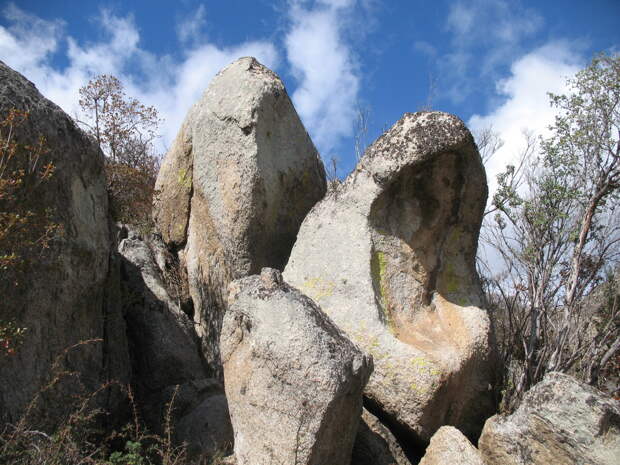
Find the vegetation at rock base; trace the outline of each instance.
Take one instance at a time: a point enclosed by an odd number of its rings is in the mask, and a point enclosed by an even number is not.
[[[93,392],[85,392],[79,396],[62,399],[72,407],[57,429],[51,433],[42,428],[37,413],[37,403],[49,402],[49,396],[53,397],[55,389],[68,380],[77,383],[81,382],[81,374],[61,369],[63,359],[87,345],[100,343],[101,339],[81,342],[64,350],[56,359],[51,368],[48,381],[34,397],[19,420],[14,424],[5,424],[0,431],[0,464],[23,465],[76,465],[80,464],[97,465],[218,465],[222,459],[220,455],[189,458],[185,444],[177,445],[173,440],[174,426],[171,419],[175,405],[176,390],[166,406],[163,422],[164,430],[161,436],[148,431],[141,420],[130,386],[122,386],[112,381]],[[124,393],[131,412],[131,420],[117,431],[106,431],[103,426],[110,413],[94,407],[95,399],[112,390],[119,390]]]
[[[157,132],[161,120],[156,109],[151,106],[147,106],[125,94],[123,85],[116,77],[109,75],[101,75],[92,79],[81,89],[79,102],[82,113],[78,122],[97,142],[106,157],[106,177],[112,215],[114,220],[147,229],[151,227],[151,212],[155,181],[159,169],[160,157],[154,153],[153,142],[158,136]]]
[[[571,93],[563,95],[550,94],[551,105],[559,110],[549,137],[538,140],[530,134],[519,165],[509,167],[498,176],[498,189],[493,199],[492,219],[487,215],[483,238],[499,255],[503,270],[500,274],[485,273],[489,306],[498,314],[498,335],[504,390],[504,409],[512,410],[526,391],[550,371],[571,372],[591,384],[602,386],[601,375],[620,349],[620,310],[618,304],[617,272],[620,261],[620,223],[619,219],[620,179],[620,57],[601,54],[593,59],[591,64],[567,82]]]

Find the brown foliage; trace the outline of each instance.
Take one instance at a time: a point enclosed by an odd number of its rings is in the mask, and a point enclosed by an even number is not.
[[[157,137],[157,128],[161,121],[155,108],[151,106],[145,106],[137,100],[126,96],[122,84],[116,77],[108,75],[100,75],[91,80],[88,84],[80,89],[80,104],[84,118],[78,121],[87,132],[95,139],[106,156],[106,176],[112,216],[115,221],[132,224],[144,229],[149,229],[151,222],[151,207],[156,175],[159,168],[159,157],[153,153],[152,141]]]
[[[0,271],[4,279],[9,279],[17,286],[19,272],[27,263],[29,258],[49,248],[51,240],[61,232],[61,226],[53,221],[53,211],[41,203],[39,195],[43,184],[53,176],[55,166],[50,162],[46,162],[45,158],[49,151],[44,138],[40,137],[34,144],[23,144],[18,142],[15,136],[19,126],[25,122],[28,117],[28,112],[13,109],[0,120]]]

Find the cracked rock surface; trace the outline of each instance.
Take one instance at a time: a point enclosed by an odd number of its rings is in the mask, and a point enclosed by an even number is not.
[[[619,463],[620,455],[620,403],[594,388],[568,375],[555,372],[547,373],[543,380],[527,392],[522,402],[513,414],[506,416],[496,415],[486,421],[478,446],[487,463],[497,465],[544,465],[548,464],[567,465],[577,464],[584,465],[615,465]]]
[[[191,109],[162,165],[156,184],[158,192],[154,209],[155,222],[166,244],[177,252],[180,260],[187,269],[194,321],[203,342],[204,354],[215,375],[220,376],[219,337],[227,287],[229,281],[258,272],[266,266],[282,269],[286,262],[302,220],[313,205],[324,196],[326,188],[325,172],[317,152],[294,108],[280,79],[271,71],[251,57],[238,60],[224,69],[215,77],[202,97]]]
[[[230,285],[229,308],[225,315],[221,339],[226,393],[234,432],[235,455],[238,465],[277,464],[318,465],[333,464],[346,465],[350,463],[352,449],[362,409],[362,392],[372,370],[372,361],[359,350],[308,297],[286,284],[277,270],[263,269],[262,273],[235,281]]]
[[[426,443],[440,426],[451,423],[473,438],[479,433],[485,418],[492,414],[490,355],[491,325],[486,311],[480,308],[481,290],[474,264],[480,225],[487,196],[486,178],[480,157],[470,132],[458,117],[438,112],[424,112],[406,115],[369,147],[356,169],[340,187],[315,206],[304,221],[284,273],[285,280],[315,300],[320,306],[349,337],[374,358],[375,370],[364,393],[373,411],[405,440]]]
[[[41,137],[47,150],[39,160],[37,171],[45,164],[52,163],[54,167],[53,175],[36,192],[37,205],[48,210],[50,222],[60,226],[63,233],[50,242],[50,249],[32,251],[25,257],[26,269],[19,286],[0,269],[0,322],[11,322],[26,330],[18,351],[11,357],[0,356],[0,424],[18,422],[24,408],[52,377],[66,370],[78,375],[62,377],[47,394],[63,401],[40,403],[33,409],[43,417],[41,424],[51,428],[61,420],[72,403],[66,400],[85,392],[93,392],[110,378],[123,383],[128,380],[129,366],[124,322],[114,294],[114,267],[110,256],[112,239],[108,227],[108,199],[106,190],[103,155],[94,142],[78,128],[72,119],[56,105],[41,95],[33,83],[0,61],[0,117],[3,121],[13,109],[29,112],[28,119],[14,128],[13,141],[21,145],[37,145]],[[93,399],[93,406],[113,408],[117,398],[114,394],[105,400],[102,395]],[[8,164],[7,173],[19,168],[11,163],[25,156],[18,149],[17,156]],[[3,220],[3,233],[10,233],[10,221]],[[54,374],[48,373],[54,363],[57,368]],[[5,137],[9,129],[5,127],[2,132]],[[0,211],[7,205],[2,201]],[[0,256],[8,251],[3,247]],[[17,225],[17,234],[23,234]]]

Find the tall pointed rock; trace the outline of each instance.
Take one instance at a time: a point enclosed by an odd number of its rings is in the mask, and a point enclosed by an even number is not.
[[[158,195],[154,207],[155,222],[165,242],[176,251],[187,270],[191,300],[188,311],[193,317],[203,341],[203,352],[216,374],[221,375],[219,356],[219,338],[228,284],[231,280],[259,272],[263,267],[284,268],[302,221],[307,213],[326,191],[325,172],[319,156],[300,120],[280,79],[271,71],[250,57],[240,59],[227,67],[216,76],[200,100],[190,110],[171,149],[166,156],[157,180]]]

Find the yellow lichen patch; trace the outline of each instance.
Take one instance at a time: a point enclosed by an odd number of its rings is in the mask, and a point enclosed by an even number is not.
[[[310,296],[310,297],[318,302],[320,300],[333,295],[335,287],[335,283],[331,281],[322,279],[321,277],[308,278],[302,285],[301,289]]]
[[[443,277],[443,283],[445,287],[445,291],[448,293],[454,293],[458,291],[460,286],[460,281],[458,276],[455,271],[454,265],[451,263],[447,263],[444,268]]]
[[[428,392],[428,388],[423,386],[419,386],[419,385],[415,383],[411,383],[410,385],[410,389],[413,391],[415,391],[420,394],[424,394]]]
[[[186,169],[179,169],[178,172],[178,177],[177,179],[179,184],[188,189],[192,188],[192,182],[191,175],[188,175],[188,170]]]
[[[360,335],[358,332],[354,337],[366,350],[372,356],[375,361],[379,361],[388,358],[389,354],[386,350],[382,349],[379,340],[377,336]]]
[[[380,251],[373,251],[371,258],[371,269],[372,279],[376,289],[379,293],[379,296],[381,307],[386,325],[392,334],[396,336],[396,329],[389,307],[389,289],[387,285],[388,281],[387,272],[387,258],[385,253]]]
[[[437,376],[441,375],[441,370],[437,366],[437,365],[421,356],[416,356],[411,359],[410,364],[415,367],[416,370],[427,374],[431,376]]]

